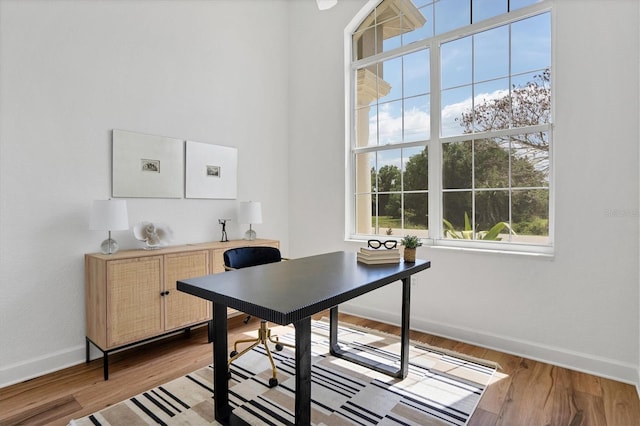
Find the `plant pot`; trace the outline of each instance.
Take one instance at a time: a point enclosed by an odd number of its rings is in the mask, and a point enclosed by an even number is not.
[[[404,257],[404,261],[408,263],[414,263],[416,259],[416,248],[406,248],[405,246],[403,255]]]

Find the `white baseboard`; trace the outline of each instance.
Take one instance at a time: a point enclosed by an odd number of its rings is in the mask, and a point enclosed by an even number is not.
[[[85,362],[85,346],[81,345],[69,349],[44,355],[40,357],[30,359],[22,362],[0,367],[0,388],[25,381],[37,377]]]
[[[640,372],[637,365],[603,357],[571,351],[562,348],[543,345],[489,333],[478,332],[474,329],[453,326],[446,324],[424,320],[414,316],[411,320],[411,328],[415,330],[486,348],[491,349],[566,368],[618,381],[636,386],[640,396]],[[340,305],[340,311],[363,317],[396,325],[400,323],[400,317],[399,313],[378,310],[351,304]]]

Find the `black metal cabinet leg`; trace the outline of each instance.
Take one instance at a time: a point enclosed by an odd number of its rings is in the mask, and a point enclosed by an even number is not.
[[[109,376],[108,365],[108,353],[109,352],[105,351],[103,353],[103,373],[105,382],[107,379],[108,381]]]
[[[307,426],[311,424],[311,319],[308,317],[294,323],[295,329],[296,348],[295,352],[296,372],[295,416],[295,424],[298,426]]]

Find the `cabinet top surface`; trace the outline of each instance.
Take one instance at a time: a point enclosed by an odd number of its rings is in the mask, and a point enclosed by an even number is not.
[[[99,253],[91,253],[85,254],[85,256],[105,260],[114,260],[131,258],[136,257],[152,256],[202,250],[212,250],[234,248],[243,246],[266,245],[279,245],[279,240],[263,239],[257,239],[255,240],[232,240],[225,242],[219,242],[219,241],[199,243],[181,245],[169,246],[157,249],[136,249],[122,250],[110,255]]]

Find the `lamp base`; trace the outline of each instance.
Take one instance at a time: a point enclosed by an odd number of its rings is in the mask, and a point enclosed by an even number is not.
[[[244,240],[255,240],[256,238],[256,233],[254,230],[250,229],[245,233],[244,238]]]
[[[108,238],[102,242],[100,247],[101,249],[101,253],[104,254],[113,254],[117,252],[119,248],[118,243],[114,240],[110,238]]]

